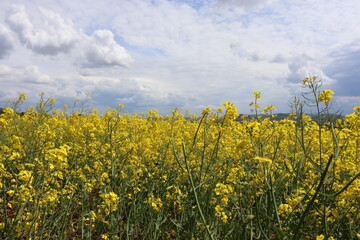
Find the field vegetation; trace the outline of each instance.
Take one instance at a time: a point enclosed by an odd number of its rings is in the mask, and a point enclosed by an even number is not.
[[[305,92],[302,98],[297,98],[292,104],[293,115],[278,121],[271,117],[275,106],[260,108],[261,92],[254,92],[254,100],[250,105],[255,117],[244,117],[239,121],[233,121],[239,116],[235,104],[227,102],[217,109],[205,108],[198,117],[192,114],[182,115],[176,109],[167,116],[162,116],[153,111],[143,114],[122,113],[121,106],[117,109],[108,108],[106,113],[101,115],[94,109],[78,109],[75,101],[74,109],[54,110],[55,100],[42,94],[36,107],[27,109],[23,114],[15,114],[26,98],[24,94],[4,109],[0,119],[0,239],[250,239],[360,239],[360,106],[354,107],[354,112],[339,119],[331,120],[330,108],[333,91],[320,89],[322,83],[315,77],[303,79]],[[304,104],[310,104],[318,118],[312,118],[304,113]],[[269,114],[268,118],[258,116],[258,111]]]

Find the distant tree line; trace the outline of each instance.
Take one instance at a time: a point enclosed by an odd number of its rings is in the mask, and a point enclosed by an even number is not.
[[[333,122],[334,124],[338,119],[342,119],[345,117],[344,116],[340,114],[335,113],[333,114],[319,114],[321,115],[315,114],[309,114],[313,121],[317,122],[319,125],[323,125],[327,123]],[[297,114],[283,113],[279,113],[274,115],[258,114],[257,116],[263,118],[261,119],[267,118],[271,118],[271,120],[279,121],[284,119],[291,118],[296,121],[300,122],[302,118],[302,114]],[[256,114],[245,115],[247,114],[239,114],[239,115],[235,121],[239,121],[240,122],[244,120],[255,119],[256,119]]]

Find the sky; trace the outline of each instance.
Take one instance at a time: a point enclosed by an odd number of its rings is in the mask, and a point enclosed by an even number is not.
[[[181,111],[187,110],[198,115],[204,107],[218,108],[225,100],[236,104],[239,113],[249,113],[249,102],[253,100],[253,91],[264,92],[259,104],[263,107],[272,104],[278,109],[274,113],[290,112],[289,103],[307,89],[301,86],[301,80],[309,76],[317,75],[322,81],[322,89],[331,89],[335,92],[333,100],[333,109],[340,109],[346,114],[353,112],[353,107],[360,105],[360,1],[356,0],[173,0],[105,0],[101,1],[87,0],[0,0],[0,105],[6,104],[7,100],[14,100],[20,92],[27,95],[27,104],[34,105],[39,101],[39,93],[44,92],[46,97],[56,98],[59,109],[63,104],[71,105],[75,99],[84,99],[88,96],[88,105],[103,111],[109,106],[115,108],[120,104],[125,105],[124,111],[140,113],[156,109],[162,114],[169,114],[176,106]]]

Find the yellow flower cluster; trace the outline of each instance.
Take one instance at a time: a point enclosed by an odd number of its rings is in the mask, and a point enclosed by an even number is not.
[[[283,217],[285,217],[294,210],[292,208],[290,205],[286,204],[280,204],[278,208],[278,214],[282,216]]]
[[[232,103],[228,102],[225,102],[221,104],[224,106],[225,106],[226,112],[224,118],[224,124],[229,124],[235,119],[238,117],[238,114],[236,106]]]
[[[116,211],[117,209],[118,202],[119,198],[118,195],[113,192],[108,193],[100,194],[100,198],[101,197],[103,201],[103,205],[101,207],[105,209],[106,214],[108,214],[112,211]]]
[[[325,105],[328,105],[333,96],[331,95],[335,93],[332,90],[328,89],[326,91],[325,89],[322,93],[321,91],[318,98],[318,100],[325,103]]]
[[[255,91],[254,93],[253,91],[254,96],[256,99],[260,99],[261,97],[262,92]]]
[[[302,80],[302,84],[305,85],[311,86],[318,78],[318,76],[314,76],[312,77],[308,77]]]
[[[316,238],[316,240],[325,240],[325,238],[325,237],[322,233],[320,236],[319,234]],[[335,237],[334,239],[331,235],[330,237],[326,238],[328,240],[335,240]]]
[[[262,113],[266,113],[267,114],[272,111],[277,109],[276,108],[276,107],[272,105],[270,105],[266,107],[262,110],[261,111]]]
[[[149,198],[145,201],[143,202],[146,203],[150,204],[152,208],[156,211],[159,211],[162,207],[163,206],[162,201],[160,198],[155,198],[153,194],[150,194]]]

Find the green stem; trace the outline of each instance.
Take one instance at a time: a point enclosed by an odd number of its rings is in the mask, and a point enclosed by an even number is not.
[[[194,193],[195,198],[197,206],[203,222],[209,235],[212,240],[216,240],[215,239],[208,226],[205,218],[202,211],[198,198],[195,187],[191,172],[187,161],[187,157],[184,144],[182,144],[183,150],[184,159],[186,166],[186,167],[190,181],[192,189]]]
[[[299,240],[301,236],[299,233],[302,226],[304,222],[306,216],[310,210],[316,198],[323,186],[324,181],[328,171],[330,165],[334,156],[332,155],[331,155],[328,162],[327,163],[326,167],[321,176],[320,181],[315,193],[309,202],[305,210],[302,215],[298,224],[295,229],[294,234],[293,240]]]

